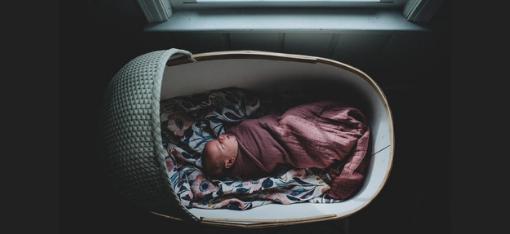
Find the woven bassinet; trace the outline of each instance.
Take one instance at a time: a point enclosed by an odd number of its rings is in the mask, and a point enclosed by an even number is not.
[[[107,163],[113,186],[129,201],[156,214],[176,220],[197,222],[214,225],[242,227],[265,227],[337,219],[347,216],[366,206],[380,191],[387,180],[391,167],[394,145],[393,127],[391,113],[386,99],[382,91],[372,79],[359,70],[348,65],[329,59],[307,56],[255,51],[231,51],[206,53],[193,55],[187,51],[176,49],[163,51],[155,51],[136,57],[120,69],[111,82],[106,95],[106,143],[108,150]],[[164,158],[168,155],[162,144],[160,121],[160,100],[172,97],[203,92],[211,89],[232,86],[249,88],[269,86],[275,84],[267,81],[284,80],[294,83],[292,76],[284,73],[290,70],[296,74],[320,73],[319,79],[337,81],[343,86],[352,86],[352,90],[358,90],[368,101],[373,117],[370,123],[372,131],[372,157],[365,184],[357,195],[345,202],[330,204],[319,204],[267,205],[247,211],[188,209],[182,206],[171,187]],[[234,77],[243,75],[243,79]],[[207,76],[214,76],[207,81]]]

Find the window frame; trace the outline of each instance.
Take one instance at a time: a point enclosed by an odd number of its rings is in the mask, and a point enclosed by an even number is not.
[[[324,7],[331,8],[335,7],[340,8],[402,8],[408,0],[381,0],[377,1],[371,0],[299,0],[222,0],[168,0],[174,10],[196,10],[214,8],[263,8],[288,8],[311,7]],[[204,1],[206,2],[199,2]]]

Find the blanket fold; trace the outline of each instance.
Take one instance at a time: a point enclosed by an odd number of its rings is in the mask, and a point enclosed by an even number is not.
[[[367,151],[369,134],[364,115],[356,108],[343,106],[331,101],[319,101],[293,107],[281,115],[270,114],[257,119],[247,119],[225,131],[237,137],[239,144],[239,153],[233,167],[227,171],[229,176],[251,179],[274,175],[283,170],[292,168],[301,169],[311,168],[328,169],[336,163],[345,164],[341,174],[332,174],[332,186],[329,193],[335,199],[345,199],[352,195],[362,184],[364,175],[364,170],[357,170],[364,160]]]

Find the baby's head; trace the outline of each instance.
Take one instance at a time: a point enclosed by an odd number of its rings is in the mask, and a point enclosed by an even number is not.
[[[230,134],[221,134],[218,138],[207,143],[204,150],[203,165],[204,172],[208,175],[212,177],[217,177],[221,175],[224,171],[224,169],[232,167],[237,157],[238,151],[238,144],[237,140],[235,136]]]

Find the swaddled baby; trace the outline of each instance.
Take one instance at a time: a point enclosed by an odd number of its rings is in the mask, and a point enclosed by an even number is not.
[[[365,173],[365,168],[368,162],[365,158],[368,146],[369,132],[364,115],[356,108],[348,107],[329,101],[320,101],[294,107],[288,110],[281,115],[272,114],[255,119],[248,119],[232,127],[226,128],[225,134],[221,134],[218,138],[207,143],[204,150],[203,163],[205,173],[212,177],[219,177],[226,176],[253,179],[272,175],[283,170],[295,168],[313,168],[326,169],[336,163],[342,163],[343,167],[339,173],[332,175],[331,188],[328,193],[332,197],[338,199],[346,199],[355,193],[362,185]]]

